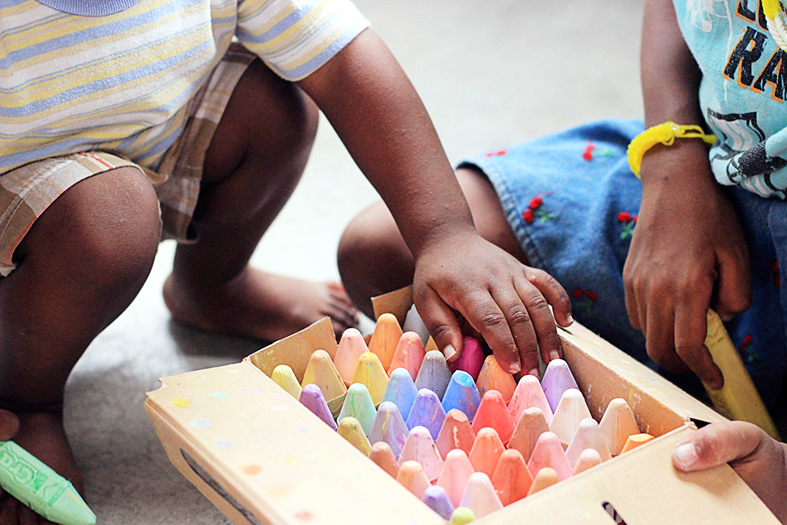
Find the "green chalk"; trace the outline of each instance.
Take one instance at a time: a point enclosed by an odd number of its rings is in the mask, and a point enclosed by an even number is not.
[[[48,520],[63,525],[95,525],[96,517],[74,488],[71,483],[17,444],[12,441],[0,441],[0,485],[4,490]]]

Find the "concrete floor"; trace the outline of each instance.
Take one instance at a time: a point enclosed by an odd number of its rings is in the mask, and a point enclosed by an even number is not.
[[[538,0],[356,0],[358,5],[407,71],[430,112],[452,162],[487,149],[501,147],[591,120],[606,117],[641,117],[638,56],[642,0],[608,0],[549,2]],[[146,392],[159,387],[158,377],[235,362],[258,348],[259,343],[198,333],[172,322],[161,298],[161,286],[170,269],[175,244],[163,243],[150,278],[130,308],[94,342],[76,368],[67,387],[67,428],[87,483],[86,496],[102,524],[220,524],[228,521],[171,466],[143,409]],[[310,279],[338,279],[335,257],[337,242],[346,223],[378,196],[355,166],[327,122],[323,123],[303,181],[256,251],[252,262],[263,269]]]

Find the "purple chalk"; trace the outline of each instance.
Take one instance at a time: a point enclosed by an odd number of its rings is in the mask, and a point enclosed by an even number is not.
[[[449,520],[454,510],[454,507],[448,496],[446,491],[443,487],[436,485],[427,488],[423,496],[422,501],[444,519]]]
[[[445,419],[446,414],[437,395],[432,391],[426,388],[419,390],[406,423],[411,430],[417,426],[425,427],[431,435],[434,441],[437,437]]]
[[[548,365],[546,369],[542,380],[541,385],[551,409],[554,413],[564,392],[569,389],[579,389],[575,380],[566,362],[561,359],[553,359]]]
[[[369,441],[373,444],[380,441],[386,442],[390,447],[397,459],[403,448],[409,434],[409,430],[396,404],[389,401],[383,401],[379,406],[369,436]]]
[[[426,388],[436,393],[438,398],[442,398],[449,383],[451,378],[451,372],[446,362],[445,356],[438,349],[427,352],[415,381],[416,388],[420,390]]]
[[[338,428],[320,388],[315,384],[309,384],[303,387],[299,401],[313,413],[327,424],[334,430]]]

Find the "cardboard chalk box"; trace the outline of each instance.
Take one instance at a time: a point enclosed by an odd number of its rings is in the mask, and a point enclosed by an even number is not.
[[[277,364],[288,364],[300,380],[313,350],[324,349],[333,357],[337,346],[330,320],[326,318],[245,358],[241,363],[162,378],[162,388],[149,393],[145,408],[173,465],[235,524],[446,525],[443,519],[268,378]],[[629,401],[642,431],[658,437],[645,445],[479,519],[478,525],[526,524],[672,525],[701,523],[777,525],[777,519],[727,464],[705,472],[687,474],[676,471],[671,462],[672,448],[706,422],[723,421],[723,417],[576,322],[568,330],[559,330],[566,359],[597,421],[610,401],[619,397]],[[392,312],[402,321],[412,301],[409,288],[375,299],[375,313]]]

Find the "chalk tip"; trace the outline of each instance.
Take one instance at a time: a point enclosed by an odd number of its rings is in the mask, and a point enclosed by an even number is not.
[[[47,513],[46,518],[51,521],[65,525],[95,525],[97,520],[96,516],[69,482],[65,482],[69,484],[66,490],[55,502]]]

